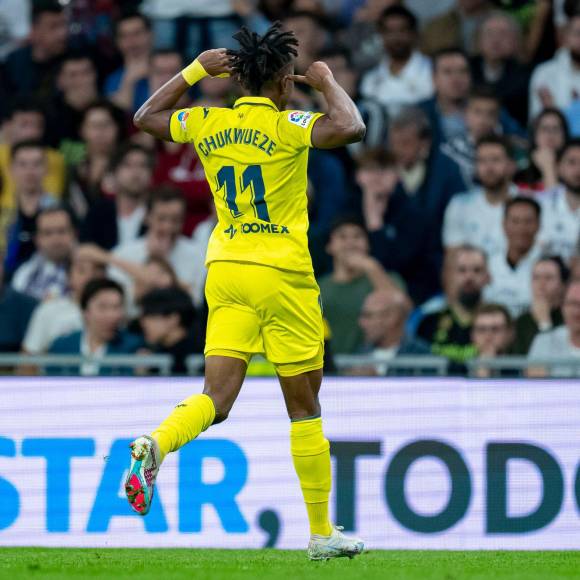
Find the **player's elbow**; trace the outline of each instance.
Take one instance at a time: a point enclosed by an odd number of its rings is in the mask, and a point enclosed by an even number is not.
[[[366,125],[362,121],[355,121],[351,123],[340,128],[340,132],[346,144],[354,143],[359,142],[363,139],[366,133]]]
[[[146,131],[148,126],[147,120],[149,116],[143,106],[133,115],[133,123],[139,130]]]

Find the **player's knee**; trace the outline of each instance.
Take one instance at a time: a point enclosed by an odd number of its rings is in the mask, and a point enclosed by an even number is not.
[[[206,386],[204,393],[210,397],[214,403],[215,413],[213,424],[217,424],[225,421],[228,417],[233,404],[230,398],[219,392],[215,392],[211,387]]]

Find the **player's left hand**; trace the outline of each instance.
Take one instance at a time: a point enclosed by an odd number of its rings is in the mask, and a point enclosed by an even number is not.
[[[213,77],[221,77],[228,76],[232,73],[231,64],[231,58],[227,53],[227,49],[223,48],[218,49],[212,49],[205,51],[198,56],[198,60],[202,65],[208,74]]]

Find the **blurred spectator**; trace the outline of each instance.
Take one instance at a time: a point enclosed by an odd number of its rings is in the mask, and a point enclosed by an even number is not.
[[[102,196],[102,182],[111,160],[112,155],[125,136],[125,118],[123,112],[109,101],[101,100],[90,105],[84,112],[81,124],[81,134],[84,144],[84,151],[71,171],[68,196],[70,204],[79,218],[83,218],[92,204]]]
[[[151,153],[146,149],[136,144],[127,144],[119,148],[110,161],[111,184],[113,188],[114,197],[104,197],[95,202],[88,211],[81,230],[81,241],[94,243],[105,249],[111,249],[117,245],[129,243],[135,240],[144,233],[147,200],[150,189],[154,162]],[[103,223],[109,224],[108,228],[103,228]]]
[[[558,173],[560,185],[553,189],[542,194],[539,199],[542,206],[543,218],[540,243],[544,252],[560,256],[568,262],[577,250],[577,245],[580,234],[580,139],[574,139],[565,144],[557,154]]]
[[[377,361],[372,374],[383,375],[388,372],[388,362],[400,356],[411,355],[430,355],[429,345],[418,339],[414,339],[405,335],[406,322],[412,308],[412,304],[407,296],[399,290],[383,290],[374,291],[366,297],[360,314],[359,323],[364,335],[364,346],[360,349],[360,354],[371,354]]]
[[[565,145],[569,138],[568,126],[565,118],[558,109],[546,108],[533,120],[531,128],[530,145],[531,150],[527,161],[527,166],[516,174],[515,181],[520,188],[535,191],[550,189],[556,186],[558,182],[557,165],[557,154]]]
[[[447,294],[447,305],[443,309],[426,315],[421,322],[417,331],[417,336],[430,344],[433,354],[445,357],[456,363],[463,363],[474,356],[474,349],[471,343],[471,334],[474,312],[480,304],[483,291],[490,280],[486,255],[482,250],[472,246],[462,245],[455,249],[450,259],[449,276],[446,284]]]
[[[529,360],[548,358],[577,358],[580,354],[580,282],[576,281],[571,283],[566,290],[562,309],[564,321],[564,325],[558,327],[553,330],[547,332],[539,333],[534,340],[531,346],[528,356]]]
[[[474,315],[471,335],[473,344],[478,358],[488,359],[506,355],[508,353],[511,342],[513,338],[513,325],[511,317],[507,309],[503,306],[499,304],[487,303],[479,306]],[[485,378],[488,374],[485,369],[478,369],[475,374],[481,378]]]
[[[19,266],[31,257],[35,250],[34,239],[36,217],[40,211],[56,204],[56,199],[44,191],[43,182],[47,169],[47,158],[45,148],[41,143],[34,141],[23,141],[13,146],[11,156],[11,176],[15,192],[16,206],[14,211],[5,210],[1,213],[8,215],[5,223],[7,227],[6,232],[2,232],[2,242],[6,241],[6,274],[10,277]]]
[[[493,90],[486,87],[480,87],[472,91],[468,98],[465,113],[466,131],[449,138],[441,146],[441,150],[454,160],[461,168],[465,182],[473,185],[476,169],[476,144],[485,137],[503,132],[500,123],[500,103]]]
[[[40,0],[33,3],[31,30],[28,43],[10,54],[6,59],[5,70],[6,93],[13,95],[22,93],[33,94],[40,98],[48,98],[53,90],[55,77],[60,59],[66,51],[68,38],[68,30],[66,17],[62,6],[57,0]]]
[[[187,357],[192,354],[199,354],[203,352],[203,344],[199,337],[192,332],[192,327],[195,317],[195,310],[190,296],[184,291],[178,288],[168,288],[150,291],[141,300],[142,311],[140,321],[146,343],[155,354],[170,354],[173,360],[172,374],[183,375],[188,374],[186,362]]]
[[[379,18],[378,27],[383,39],[384,49],[384,57],[382,62],[363,76],[361,84],[361,95],[366,98],[375,98],[384,106],[390,115],[396,114],[404,105],[413,104],[430,97],[433,92],[431,64],[429,59],[416,50],[417,38],[417,21],[414,15],[408,10],[401,6],[394,5],[386,9]]]
[[[386,289],[390,290],[394,288],[394,283],[378,261],[369,255],[369,239],[363,223],[354,216],[344,216],[336,220],[333,224],[326,249],[327,253],[332,256],[333,264],[332,272],[321,277],[318,281],[321,291],[321,298],[325,317],[329,324],[332,336],[332,347],[333,353],[353,354],[362,346],[362,332],[358,325],[358,320],[364,299],[374,290]]]
[[[505,13],[494,11],[487,16],[482,23],[479,32],[479,54],[472,59],[471,63],[474,85],[486,85],[492,88],[503,105],[521,125],[526,126],[528,116],[527,105],[529,74],[527,68],[518,61],[521,51],[521,31],[517,22],[513,17]]]
[[[505,205],[503,225],[507,242],[507,252],[492,254],[489,260],[489,267],[491,282],[484,290],[484,297],[486,301],[501,304],[507,308],[514,317],[519,315],[530,306],[532,298],[531,285],[533,266],[539,257],[540,252],[536,242],[537,235],[540,227],[541,213],[540,205],[534,200],[526,197],[517,197],[507,201]]]
[[[181,71],[183,68],[183,60],[178,51],[168,49],[166,50],[157,50],[152,53],[147,77],[138,81],[135,92],[135,101],[131,113],[135,112],[152,94]],[[179,108],[178,104],[175,108]]]
[[[56,80],[57,93],[51,100],[48,112],[48,128],[47,135],[52,146],[60,147],[69,161],[77,161],[78,154],[74,150],[80,148],[81,136],[81,127],[85,109],[98,99],[97,72],[95,64],[89,54],[84,52],[70,52],[63,57]],[[72,147],[73,151],[67,152]]]
[[[523,355],[527,354],[534,339],[538,333],[543,333],[563,324],[563,319],[561,310],[565,289],[569,276],[569,272],[562,260],[558,256],[539,258],[533,267],[531,287],[532,291],[532,304],[530,309],[519,316],[515,323],[515,340],[511,350],[512,354]]]
[[[19,352],[32,314],[38,302],[33,298],[15,290],[4,284],[3,267],[3,256],[0,252],[0,352]]]
[[[568,117],[573,135],[580,135],[580,122],[573,117],[580,117],[580,11],[570,19],[567,25],[563,47],[559,49],[553,59],[540,65],[534,70],[531,80],[529,96],[530,116],[535,117],[543,108],[554,107],[559,108]]]
[[[502,223],[503,219],[503,206],[506,201],[517,194],[517,189],[511,182],[515,168],[511,155],[511,148],[505,138],[490,136],[480,140],[476,149],[476,173],[481,186],[463,194],[456,195],[449,204],[445,213],[442,237],[444,246],[448,248],[464,244],[470,244],[483,250],[490,258],[498,254],[503,254],[506,244]]]
[[[166,189],[157,191],[150,201],[147,219],[148,230],[144,236],[136,240],[117,246],[113,251],[114,258],[137,264],[144,264],[148,258],[154,256],[163,258],[169,262],[177,274],[180,284],[188,289],[196,306],[201,305],[203,298],[203,286],[205,279],[204,252],[195,244],[188,239],[181,235],[185,214],[185,203],[180,192],[172,189]],[[113,268],[110,272],[111,276],[120,282],[126,290],[130,305],[134,303],[134,283],[128,275],[117,268]]]
[[[431,55],[442,49],[454,47],[462,47],[468,54],[476,54],[476,47],[477,31],[482,22],[492,8],[491,3],[487,0],[457,0],[456,5],[448,12],[435,18],[425,26],[421,36],[421,48],[426,54]]]
[[[318,54],[324,47],[328,40],[328,34],[325,26],[323,22],[319,17],[312,13],[307,11],[290,12],[283,20],[284,26],[287,30],[292,30],[299,42],[298,55],[294,62],[295,70],[297,74],[303,74],[313,61],[318,60]]]
[[[435,94],[432,98],[423,101],[418,105],[428,114],[432,130],[434,147],[438,147],[443,142],[465,132],[466,128],[465,119],[465,108],[471,85],[471,76],[467,57],[462,50],[455,48],[448,48],[440,51],[433,56],[433,82]]]
[[[31,0],[3,0],[0,15],[0,62],[4,61],[5,57],[28,37],[30,30],[30,24]]]
[[[123,60],[123,66],[108,77],[105,82],[104,91],[105,96],[122,109],[129,112],[134,111],[147,99],[147,86],[146,79],[149,73],[150,61],[153,39],[151,31],[151,24],[148,18],[136,12],[129,12],[121,15],[115,25],[115,40]]]
[[[119,284],[106,278],[92,280],[87,283],[81,295],[80,304],[83,317],[83,329],[57,338],[49,349],[49,354],[69,354],[82,355],[91,359],[74,372],[83,376],[121,374],[133,374],[106,367],[102,367],[99,363],[99,359],[106,355],[125,354],[133,354],[143,345],[140,338],[130,334],[122,329],[125,316],[123,304],[123,290]],[[58,370],[51,368],[51,374],[58,374]]]
[[[96,262],[87,259],[77,250],[74,254],[68,275],[68,287],[71,294],[42,302],[35,310],[26,332],[22,347],[27,354],[37,355],[46,353],[56,338],[82,329],[82,315],[80,307],[80,301],[82,293],[87,283],[92,280],[105,277],[105,268]]]
[[[418,204],[426,218],[429,230],[423,233],[432,237],[433,243],[439,245],[444,212],[450,200],[455,194],[465,191],[466,186],[458,166],[453,160],[432,145],[431,129],[426,114],[418,107],[407,107],[389,122],[389,147],[395,158],[401,183],[406,194]]]
[[[64,296],[68,291],[68,284],[67,273],[76,240],[76,233],[71,216],[65,208],[54,207],[41,210],[36,217],[36,226],[35,239],[36,253],[16,270],[12,279],[12,288],[40,300]]]
[[[371,254],[376,257],[386,270],[399,273],[407,284],[411,298],[417,302],[422,302],[433,294],[437,289],[438,280],[434,268],[434,249],[430,238],[416,233],[428,231],[427,218],[415,202],[406,195],[397,185],[399,179],[393,156],[385,150],[378,149],[368,151],[358,159],[357,181],[362,191],[362,202],[364,219],[371,243]],[[409,228],[409,224],[413,224],[413,228]]]
[[[2,125],[2,133],[5,141],[0,144],[0,211],[7,209],[14,209],[17,204],[15,186],[11,170],[13,147],[19,143],[29,141],[43,142],[45,131],[45,115],[43,109],[36,100],[26,97],[18,97],[12,101],[9,114]],[[63,194],[65,183],[65,165],[63,156],[57,151],[42,144],[45,155],[46,164],[42,185],[44,190],[58,197]]]

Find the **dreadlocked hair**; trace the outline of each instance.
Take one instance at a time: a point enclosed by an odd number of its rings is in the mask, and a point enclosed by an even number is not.
[[[231,57],[231,68],[238,77],[242,85],[252,93],[259,94],[263,86],[274,79],[277,73],[295,57],[299,54],[296,49],[298,42],[292,31],[281,31],[282,23],[277,20],[262,37],[244,26],[232,37],[240,43],[240,50],[228,50],[227,54]]]

